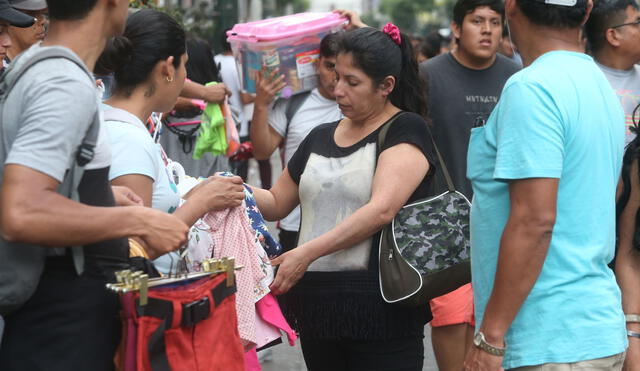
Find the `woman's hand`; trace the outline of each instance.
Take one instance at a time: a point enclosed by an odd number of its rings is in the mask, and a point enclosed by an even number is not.
[[[278,295],[287,293],[302,277],[306,272],[308,267],[313,260],[308,255],[303,246],[300,246],[272,260],[271,263],[274,266],[279,266],[274,282],[271,284],[270,289],[274,294]]]
[[[129,188],[125,186],[112,186],[112,190],[115,200],[117,206],[143,206],[143,200],[134,192]]]
[[[224,83],[220,83],[212,85],[202,87],[202,98],[205,102],[212,103],[216,104],[224,102],[224,100],[227,96],[231,97],[232,93],[226,86]]]
[[[236,176],[232,177],[212,176],[205,180],[189,193],[189,200],[198,203],[202,203],[205,207],[207,211],[215,211],[240,206],[245,197],[242,178]]]

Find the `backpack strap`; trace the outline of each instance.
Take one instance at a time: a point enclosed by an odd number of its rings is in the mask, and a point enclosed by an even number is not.
[[[58,189],[58,192],[68,197],[73,201],[80,202],[78,188],[84,173],[84,167],[93,159],[95,152],[94,152],[100,129],[100,116],[97,110],[92,122],[82,142],[78,148],[75,161],[67,173],[65,179]],[[75,268],[78,275],[83,274],[85,262],[84,255],[84,251],[82,246],[72,246],[71,249]]]
[[[301,93],[293,96],[288,100],[285,112],[285,116],[287,121],[285,131],[285,136],[284,134],[285,141],[288,134],[290,124],[294,116],[304,103],[310,96],[311,92],[307,92]]]
[[[93,77],[81,60],[67,48],[59,47],[44,47],[26,58],[22,58],[24,54],[15,58],[10,67],[0,77],[0,116],[2,124],[0,128],[0,139],[4,146],[4,133],[9,125],[19,126],[19,122],[10,122],[4,118],[4,105],[9,94],[19,80],[31,67],[44,60],[58,58],[66,59],[76,64],[87,74],[88,78],[93,81]],[[67,172],[63,181],[59,186],[57,192],[79,203],[78,187],[84,172],[84,167],[93,159],[100,129],[100,119],[99,108],[97,108],[92,121],[76,153],[73,163]],[[82,274],[84,270],[84,252],[82,246],[73,246],[72,251],[74,266],[78,275]]]
[[[289,98],[286,103],[285,113],[286,121],[286,125],[282,143],[280,145],[280,155],[283,169],[286,165],[285,160],[285,154],[284,152],[286,139],[288,135],[290,124],[293,118],[297,112],[301,107],[310,95],[312,92],[308,91],[293,96]]]

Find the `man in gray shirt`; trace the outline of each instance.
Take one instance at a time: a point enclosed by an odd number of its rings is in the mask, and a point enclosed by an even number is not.
[[[87,164],[78,188],[80,202],[75,202],[57,193],[57,189],[76,160],[76,153],[99,108],[97,91],[90,73],[108,38],[122,32],[128,9],[129,0],[48,0],[51,24],[48,36],[41,45],[36,45],[14,60],[7,72],[44,48],[62,47],[71,52],[76,61],[62,58],[52,58],[37,63],[22,76],[4,102],[3,135],[5,152],[1,154],[0,227],[3,243],[27,244],[45,247],[83,246],[85,262],[80,276],[70,254],[48,254],[36,292],[21,307],[5,316],[6,327],[0,348],[0,369],[5,370],[112,370],[114,353],[120,338],[117,297],[104,289],[105,282],[113,280],[114,271],[128,267],[128,245],[126,237],[138,237],[152,257],[177,249],[185,242],[188,229],[180,220],[168,214],[140,206],[115,207],[116,201],[120,204],[135,204],[121,194],[114,195],[108,181],[108,172],[111,159],[107,138],[99,136],[93,160]],[[0,280],[0,287],[12,278],[4,274]]]
[[[626,118],[626,125],[625,144],[630,143],[636,136],[629,130],[633,124],[633,113],[640,100],[640,68],[637,64],[640,60],[640,11],[637,3],[633,0],[599,0],[594,3],[593,10],[585,26],[585,31],[591,52],[594,58],[620,99]]]
[[[596,2],[585,26],[585,31],[593,57],[619,98],[625,114],[625,146],[630,143],[637,137],[630,129],[634,124],[634,111],[640,102],[640,68],[637,64],[640,60],[640,10],[635,0],[600,0]],[[636,225],[637,204],[634,210],[634,198],[632,197],[618,220],[618,230],[619,236],[615,262],[616,279],[622,292],[622,303],[624,312],[632,317],[640,312],[638,283],[640,260],[637,250],[628,243],[630,233],[626,228],[632,224],[632,232]],[[640,338],[628,336],[629,344],[624,363],[624,370],[633,370],[640,369]],[[630,318],[627,323],[627,329],[633,333],[640,333],[640,324],[636,319]],[[630,184],[635,184],[636,173],[635,166],[631,166],[629,171],[623,170],[623,174],[628,173],[632,180]]]
[[[337,52],[337,34],[330,34],[324,37],[320,45],[320,56],[317,63],[318,81],[318,86],[309,93],[301,93],[307,95],[290,118],[286,116],[292,109],[290,105],[301,97],[280,99],[273,103],[273,99],[278,91],[284,87],[282,77],[275,77],[271,80],[259,77],[257,84],[257,92],[253,117],[250,129],[250,134],[254,149],[254,157],[259,160],[268,159],[278,146],[283,145],[285,167],[302,141],[312,129],[321,124],[340,120],[342,116],[333,93],[335,85],[335,67]],[[280,222],[279,240],[285,252],[296,247],[300,222],[300,211],[299,207]]]

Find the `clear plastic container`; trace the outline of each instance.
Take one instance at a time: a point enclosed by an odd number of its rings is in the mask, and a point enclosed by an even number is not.
[[[256,93],[255,79],[264,64],[269,72],[278,67],[285,77],[286,87],[280,92],[281,96],[287,98],[294,94],[311,90],[317,86],[316,66],[319,56],[319,48],[320,42],[325,35],[341,30],[348,21],[335,13],[301,13],[292,15],[235,25],[227,34],[235,58],[240,79],[244,91],[251,93]]]

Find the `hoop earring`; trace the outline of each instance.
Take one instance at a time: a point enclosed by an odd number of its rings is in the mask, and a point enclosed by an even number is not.
[[[166,76],[165,78],[168,83],[172,83],[174,80],[174,78],[173,77],[169,78],[169,76]]]

